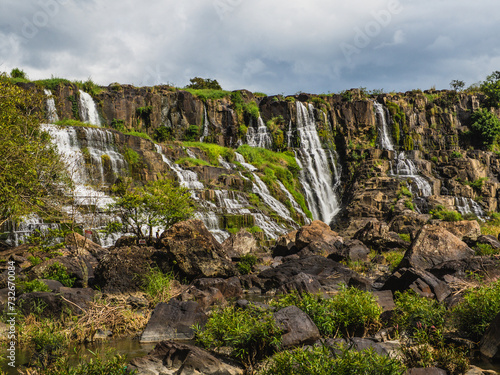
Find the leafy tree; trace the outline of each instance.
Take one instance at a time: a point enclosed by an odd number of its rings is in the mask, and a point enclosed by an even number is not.
[[[450,87],[455,91],[461,91],[463,90],[465,86],[465,82],[460,80],[452,80],[450,83]]]
[[[472,120],[471,129],[474,137],[478,139],[482,146],[487,148],[491,146],[496,140],[500,132],[500,121],[496,115],[487,109],[480,109],[472,114]]]
[[[191,83],[186,86],[186,88],[195,89],[197,90],[200,89],[223,90],[219,83],[215,80],[210,79],[206,79],[198,77],[195,77],[190,79]]]
[[[42,120],[43,96],[32,90],[25,90],[11,83],[4,73],[0,77],[0,221],[0,225],[8,220],[16,220],[31,213],[41,213],[48,214],[56,212],[59,199],[62,195],[61,191],[66,182],[64,168],[56,149],[52,143],[49,134],[41,129],[40,124]]]
[[[171,180],[165,179],[161,179],[139,187],[132,187],[130,181],[113,186],[113,189],[118,195],[117,201],[110,206],[111,210],[115,212],[120,219],[122,224],[139,238],[145,238],[144,227],[149,228],[149,237],[153,236],[153,227],[158,227],[162,229],[167,229],[177,222],[190,218],[194,210],[194,207],[189,190],[183,187],[178,186]],[[112,223],[107,227],[114,226],[115,230],[121,229],[116,223]]]
[[[26,80],[27,78],[28,80],[27,74],[22,70],[18,68],[13,68],[10,74],[11,78],[22,79]]]
[[[500,107],[500,71],[494,71],[491,75],[487,76],[486,81],[482,82],[481,88],[484,93],[488,98],[488,105],[495,107]]]

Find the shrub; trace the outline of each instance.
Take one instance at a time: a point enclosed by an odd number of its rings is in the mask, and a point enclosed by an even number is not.
[[[43,278],[55,280],[61,282],[65,286],[71,288],[74,284],[76,278],[69,276],[66,267],[60,263],[56,262],[51,265],[48,268],[43,274]]]
[[[385,253],[384,255],[387,262],[391,271],[391,272],[395,270],[397,268],[404,256],[404,251],[398,250],[396,251],[390,251]]]
[[[453,222],[458,221],[462,221],[463,217],[459,212],[455,211],[446,210],[441,206],[439,206],[435,209],[430,211],[430,215],[431,214],[433,219],[439,219],[445,221]]]
[[[140,137],[144,139],[152,141],[151,137],[146,133],[142,132],[132,131],[128,131],[130,132],[124,132],[125,135],[128,135]]]
[[[70,363],[67,356],[62,356],[51,368],[47,370],[46,374],[49,375],[112,375],[137,374],[137,370],[131,371],[127,371],[127,365],[128,361],[126,357],[116,355],[111,358],[103,357],[97,353],[91,353],[95,355],[87,362],[81,362],[76,365]]]
[[[247,254],[243,256],[242,256],[240,260],[237,264],[237,267],[240,273],[243,275],[249,274],[251,272],[252,268],[257,262],[257,258],[255,255],[251,254]]]
[[[482,82],[481,89],[488,98],[488,103],[490,106],[497,107],[500,105],[500,72],[495,70],[491,75],[487,76],[486,81]]]
[[[393,321],[399,330],[405,331],[410,334],[415,333],[419,328],[434,327],[437,329],[442,329],[445,321],[446,308],[435,300],[431,300],[418,296],[415,292],[408,290],[403,293],[399,292],[395,293],[396,300],[395,301],[396,307],[394,311],[394,316]]]
[[[497,138],[500,133],[500,121],[497,116],[493,113],[486,109],[480,109],[472,114],[472,121],[471,128],[472,134],[474,139],[478,139],[482,146],[488,148],[495,142]]]
[[[272,303],[275,307],[282,308],[292,305],[295,305],[309,315],[318,328],[322,335],[333,337],[340,335],[350,337],[354,335],[365,335],[367,332],[372,331],[379,327],[379,317],[382,310],[371,293],[362,291],[355,288],[346,288],[344,285],[339,292],[330,298],[324,298],[320,296],[305,293],[301,296],[295,293],[285,295]]]
[[[210,79],[206,79],[198,77],[195,77],[190,79],[190,83],[185,87],[188,89],[201,90],[205,89],[212,90],[222,90],[222,88],[215,78],[214,80]]]
[[[411,239],[410,234],[403,233],[399,233],[398,235],[403,241],[407,242],[411,242]]]
[[[464,336],[473,340],[479,340],[491,322],[500,311],[500,282],[497,281],[488,285],[469,290],[465,293],[464,298],[452,311],[455,322],[457,327]]]
[[[281,339],[281,333],[275,322],[271,312],[252,307],[242,310],[232,307],[220,308],[215,309],[210,316],[204,328],[195,327],[195,340],[205,348],[216,349],[223,347],[229,347],[231,350],[231,356],[241,361],[247,366],[252,366],[259,360],[272,353],[274,349],[280,345]]]
[[[154,133],[153,137],[156,141],[162,143],[160,142],[172,141],[174,138],[173,132],[172,128],[164,126],[161,126],[155,130],[155,135]]]
[[[43,282],[37,279],[31,281],[27,281],[20,283],[20,287],[21,287],[24,293],[37,292],[50,292],[50,290],[48,286]]]
[[[289,351],[280,352],[274,355],[267,366],[259,375],[326,375],[335,374],[339,375],[360,374],[394,375],[400,375],[404,374],[406,370],[404,365],[397,359],[377,354],[371,348],[360,351],[350,350],[345,346],[330,347],[324,346],[317,346],[310,348],[304,347]]]
[[[492,247],[492,246],[488,244],[484,244],[478,243],[475,249],[476,255],[485,256],[487,256],[496,255],[500,253],[500,249],[496,249]]]
[[[451,158],[462,158],[463,156],[460,152],[456,151],[453,151],[451,154]]]
[[[111,127],[112,128],[117,130],[121,132],[123,132],[126,130],[125,125],[125,124],[124,120],[113,119],[110,125]]]
[[[165,302],[169,300],[172,286],[172,283],[175,279],[173,273],[163,273],[160,269],[156,268],[152,268],[144,277],[143,286],[143,290],[148,296],[152,304],[155,305],[161,302]]]
[[[11,78],[26,80],[28,79],[27,74],[22,70],[18,68],[13,68],[15,69],[12,69],[10,74]]]

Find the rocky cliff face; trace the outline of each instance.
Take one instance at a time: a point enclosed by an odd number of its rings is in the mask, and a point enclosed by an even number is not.
[[[310,95],[261,97],[244,90],[231,93],[210,93],[185,91],[166,86],[146,87],[114,84],[102,89],[93,99],[102,126],[111,130],[97,129],[93,132],[107,132],[106,141],[125,159],[127,166],[117,170],[113,159],[101,154],[101,161],[91,158],[88,130],[76,129],[76,141],[83,152],[87,167],[107,171],[107,176],[102,181],[109,185],[117,176],[129,175],[140,181],[153,180],[166,173],[192,189],[200,207],[198,215],[213,232],[222,231],[220,241],[226,237],[228,229],[259,227],[264,231],[261,239],[271,239],[312,219],[320,219],[352,234],[364,226],[369,219],[390,221],[407,211],[423,214],[439,206],[466,214],[481,214],[498,209],[498,173],[500,169],[500,155],[474,149],[474,140],[467,136],[472,114],[485,100],[481,95],[468,95],[447,91],[410,92],[403,94],[385,94],[369,97],[358,90],[352,90],[340,95]],[[82,94],[75,85],[60,85],[52,92],[58,117],[83,120],[85,102],[81,100]],[[288,175],[261,162],[257,169],[246,162],[256,164],[254,160],[247,160],[233,150],[244,144],[263,147],[276,152],[277,163],[292,172]],[[141,132],[164,144],[160,146],[140,137],[123,134],[130,131]],[[284,161],[284,156],[295,157],[297,166]],[[226,148],[214,154],[211,143]],[[182,143],[187,141],[200,141],[204,143]],[[245,157],[253,159],[248,151]]]

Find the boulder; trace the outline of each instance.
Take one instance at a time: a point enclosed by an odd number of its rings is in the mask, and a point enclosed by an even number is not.
[[[192,287],[194,288],[190,288],[179,296],[180,301],[196,301],[199,305],[200,309],[204,310],[211,306],[216,305],[220,306],[226,304],[227,301],[219,289],[212,287],[202,290]]]
[[[326,345],[332,347],[334,352],[339,352],[338,345],[342,345],[356,351],[361,351],[372,348],[375,353],[380,355],[385,356],[397,357],[400,351],[400,343],[396,341],[377,342],[374,338],[368,338],[352,337],[354,338],[340,339],[342,338],[332,339],[326,339],[324,342]]]
[[[319,220],[314,220],[311,224],[301,227],[297,232],[295,240],[295,248],[299,251],[312,243],[317,242],[324,243],[329,245],[334,246],[337,241],[342,241],[341,237],[335,232],[326,224]]]
[[[480,244],[485,244],[490,245],[493,249],[498,250],[500,249],[500,242],[495,236],[489,235],[480,235],[477,239],[477,243]]]
[[[98,259],[105,254],[107,250],[92,241],[77,233],[75,232],[66,235],[65,240],[67,246],[73,253],[81,255],[90,255]]]
[[[233,277],[228,279],[216,278],[207,278],[197,279],[194,283],[195,287],[201,290],[206,290],[211,288],[215,288],[219,289],[222,294],[225,298],[229,298],[240,297],[243,293],[240,281],[237,277]]]
[[[360,240],[366,245],[374,249],[382,252],[394,249],[407,249],[411,244],[401,239],[397,233],[390,231],[389,227],[386,223],[375,220],[370,220],[364,227],[354,234],[354,238]]]
[[[324,289],[338,289],[338,284],[342,283],[351,286],[355,286],[365,290],[372,288],[370,282],[355,272],[335,261],[316,255],[311,257],[296,259],[292,259],[274,268],[263,271],[257,277],[263,281],[262,287],[265,291],[276,289],[290,282],[296,276],[301,273],[315,277]]]
[[[474,255],[473,250],[467,246],[464,242],[448,231],[440,226],[434,225],[426,225],[420,230],[400,263],[400,267],[412,267],[424,269],[430,269],[446,261],[467,259]]]
[[[86,287],[94,284],[94,270],[87,257],[83,256],[68,256],[66,257],[61,256],[44,261],[30,269],[29,275],[31,279],[47,278],[47,274],[56,263],[64,267],[69,277],[74,279],[73,287]]]
[[[161,250],[165,252],[169,261],[172,266],[181,276],[191,280],[198,277],[229,277],[235,275],[236,271],[229,258],[220,245],[213,236],[207,229],[201,220],[187,220],[189,221],[178,222],[162,234],[160,241]]]
[[[373,295],[377,301],[377,302],[382,308],[384,312],[386,311],[390,311],[394,310],[395,306],[395,304],[392,291],[390,290],[383,290],[381,291],[376,291],[372,292]]]
[[[297,253],[297,250],[295,247],[295,239],[298,231],[292,231],[278,238],[275,246],[272,251],[274,257],[281,256],[285,256]]]
[[[482,356],[490,360],[493,359],[500,359],[500,313],[495,316],[495,317],[488,327],[481,340],[480,345],[480,351]]]
[[[103,256],[95,270],[95,283],[103,292],[112,293],[128,293],[141,291],[143,288],[144,280],[143,276],[149,273],[151,268],[168,263],[165,253],[160,252],[152,247],[143,247],[134,246],[130,247],[113,248],[109,253]]]
[[[470,278],[471,273],[479,276],[483,276],[487,279],[494,280],[500,277],[500,259],[496,257],[475,256],[467,259],[447,261],[436,266],[429,270],[433,275],[444,279],[446,275],[450,275],[458,279],[465,279]]]
[[[281,347],[284,349],[303,345],[312,344],[318,340],[321,336],[317,327],[307,314],[295,306],[289,306],[278,311],[274,314],[274,318],[278,327],[283,331]]]
[[[322,291],[321,285],[318,281],[316,277],[306,274],[301,272],[293,277],[288,283],[286,283],[279,287],[278,291],[286,294],[292,292],[306,293],[310,293],[314,294]]]
[[[225,363],[203,349],[187,344],[170,341],[163,341],[156,345],[153,351],[147,356],[133,359],[128,367],[128,370],[137,370],[137,375],[165,375],[169,374],[184,375],[244,375],[244,370],[236,366]]]
[[[369,260],[370,249],[366,246],[359,240],[346,240],[335,249],[328,257],[328,258],[338,262],[347,260],[364,262]]]
[[[154,310],[148,323],[140,338],[140,342],[152,342],[175,339],[192,339],[194,335],[193,325],[198,324],[202,325],[206,322],[207,317],[197,302],[191,301],[179,301],[175,299],[171,299],[168,303],[159,303]]]
[[[476,241],[481,234],[481,229],[479,223],[475,220],[462,220],[464,221],[450,222],[445,221],[440,223],[439,226],[448,231],[454,235],[461,240],[466,242],[471,241]]]
[[[244,255],[251,253],[255,253],[259,249],[255,238],[253,235],[243,228],[242,228],[235,234],[231,234],[231,236],[222,243],[222,249],[229,257],[234,258],[239,258]]]
[[[61,288],[59,293],[45,292],[36,292],[26,293],[20,296],[18,300],[18,305],[25,316],[31,313],[44,317],[48,317],[57,319],[62,317],[64,313],[69,312],[78,315],[83,313],[88,306],[87,303],[92,302],[95,292],[89,288]]]
[[[393,273],[387,280],[381,290],[389,290],[393,292],[398,291],[402,292],[408,289],[411,289],[423,297],[431,298],[435,298],[440,302],[450,295],[452,291],[445,282],[441,281],[432,274],[424,270],[413,268],[401,268]]]

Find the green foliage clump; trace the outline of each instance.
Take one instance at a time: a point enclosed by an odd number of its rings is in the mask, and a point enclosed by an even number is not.
[[[22,70],[18,68],[15,68],[11,70],[10,77],[15,79],[28,80],[27,74]]]
[[[237,264],[237,268],[242,275],[245,275],[250,273],[252,269],[252,268],[257,262],[257,258],[255,255],[251,254],[247,254],[243,256],[242,256],[240,260]]]
[[[415,292],[408,290],[403,293],[399,292],[394,293],[396,298],[395,303],[396,307],[394,313],[393,322],[402,333],[404,331],[410,334],[414,333],[418,328],[425,327],[434,327],[437,329],[442,329],[445,323],[446,309],[445,307],[434,300],[432,300],[418,296]]]
[[[128,374],[130,375],[137,374],[136,370],[131,371],[127,370],[128,358],[118,355],[116,355],[111,358],[104,357],[94,352],[95,356],[88,361],[81,362],[76,365],[70,363],[67,356],[60,357],[51,367],[47,369],[46,375],[123,375]]]
[[[95,97],[101,93],[103,89],[95,83],[93,82],[91,78],[89,78],[84,82],[80,81],[76,81],[74,82],[78,88],[82,90],[87,93],[93,97]]]
[[[167,302],[170,298],[172,283],[175,279],[173,273],[163,273],[159,268],[153,268],[144,276],[143,289],[147,295],[153,306],[155,306],[161,302]]]
[[[445,221],[453,222],[458,221],[462,221],[463,217],[459,212],[455,211],[445,210],[444,207],[439,205],[434,210],[430,210],[429,214],[431,214],[433,219],[439,219]]]
[[[397,359],[375,353],[372,348],[366,349],[362,351],[351,350],[347,347],[343,345],[331,347],[325,345],[309,348],[304,347],[278,353],[271,358],[269,364],[258,374],[263,375],[329,375],[333,374],[342,375],[372,374],[383,375],[403,375],[406,371],[405,366]]]
[[[184,167],[203,166],[211,165],[208,162],[202,159],[196,158],[186,157],[176,160],[175,163],[183,166]]]
[[[415,208],[413,202],[409,200],[405,200],[404,203],[405,207],[413,211],[415,211]]]
[[[500,71],[494,71],[491,75],[487,76],[486,80],[482,83],[480,87],[483,92],[488,98],[488,105],[495,107],[500,107]]]
[[[29,340],[29,344],[34,350],[36,354],[33,356],[36,367],[47,368],[51,368],[58,358],[62,357],[67,349],[69,344],[69,340],[65,335],[58,327],[57,325],[50,322],[46,324],[41,325],[40,329],[34,330],[32,331],[32,335]]]
[[[284,133],[282,129],[284,125],[284,118],[280,115],[273,118],[267,122],[267,126],[269,129],[273,142],[273,149],[279,151],[283,151],[286,147]]]
[[[496,255],[500,253],[500,249],[493,248],[490,244],[484,244],[478,243],[475,248],[476,254],[477,255],[483,256],[487,256]]]
[[[351,337],[355,335],[363,335],[378,328],[380,324],[379,319],[382,310],[371,293],[362,291],[355,288],[346,288],[344,285],[339,292],[330,298],[326,298],[317,295],[307,294],[299,295],[295,293],[287,294],[272,302],[271,304],[279,308],[295,305],[310,316],[322,335],[332,337],[340,336]]]
[[[402,240],[407,242],[411,242],[411,239],[410,234],[404,233],[399,233],[398,235]]]
[[[199,77],[195,77],[190,79],[190,84],[188,84],[185,88],[189,89],[200,90],[222,90],[222,88],[215,78],[214,80],[210,79],[206,79]]]
[[[190,193],[188,189],[177,185],[172,181],[167,179],[160,179],[149,183],[140,187],[131,187],[130,180],[113,186],[113,190],[118,196],[114,203],[110,207],[119,217],[124,226],[139,238],[144,238],[143,227],[146,226],[149,230],[149,237],[153,236],[153,227],[158,227],[162,229],[166,229],[178,222],[190,218],[194,210],[194,205]]]
[[[4,161],[0,165],[0,225],[9,220],[18,221],[24,216],[34,213],[38,213],[44,216],[57,213],[62,203],[60,191],[71,184],[57,150],[53,144],[50,135],[41,129],[40,124],[44,122],[43,114],[39,109],[44,107],[45,97],[33,90],[25,90],[13,84],[4,76],[0,75],[0,141],[0,153]]]
[[[470,290],[465,293],[464,298],[459,304],[454,307],[452,311],[457,327],[464,336],[476,341],[480,339],[491,322],[500,311],[500,283],[499,281]]]
[[[66,85],[70,85],[71,83],[72,82],[66,79],[54,77],[49,78],[51,79],[38,80],[34,82],[44,88],[48,89],[52,91],[56,90],[59,86]]]
[[[210,143],[194,142],[183,142],[183,147],[195,147],[205,152],[208,158],[211,165],[219,166],[219,157],[222,157],[230,162],[234,162],[235,153],[234,149],[225,147]]]
[[[400,106],[393,102],[388,101],[386,105],[392,117],[393,122],[392,123],[392,135],[394,140],[396,144],[399,144],[401,131],[402,129],[404,133],[408,132],[406,115]]]
[[[125,135],[135,136],[140,137],[144,139],[152,141],[151,137],[146,133],[142,132],[134,131],[127,131],[129,132],[124,132]]]
[[[184,136],[184,140],[190,142],[194,141],[199,138],[200,129],[199,128],[197,125],[190,125],[186,130]]]
[[[458,151],[453,151],[450,156],[452,157],[450,158],[461,158],[464,156]]]
[[[231,356],[241,361],[247,366],[252,366],[259,360],[270,354],[280,345],[281,339],[281,332],[278,328],[271,312],[252,307],[245,309],[238,309],[231,306],[224,308],[218,308],[213,311],[208,320],[204,328],[195,327],[195,340],[202,346],[206,348],[215,349],[223,347],[229,347],[231,351]]]
[[[412,193],[410,191],[407,186],[402,185],[398,194],[398,199],[399,199],[403,196],[409,197],[410,198],[412,197]]]
[[[384,256],[390,268],[391,272],[395,270],[399,265],[404,256],[404,251],[398,250],[400,251],[391,251],[384,253]]]
[[[124,157],[127,162],[132,166],[136,166],[142,161],[142,157],[134,150],[130,148],[126,147],[123,152]]]
[[[160,142],[160,143],[174,140],[174,137],[172,128],[164,126],[160,126],[160,127],[156,129],[154,134],[153,137],[156,142]]]
[[[56,122],[55,123],[56,125],[63,126],[68,126],[87,127],[98,128],[98,126],[86,123],[79,120],[71,119],[63,119]]]
[[[114,119],[113,119],[110,125],[111,127],[112,128],[121,132],[125,132],[126,131],[125,124],[124,120]]]
[[[216,100],[231,96],[231,92],[222,90],[204,89],[186,89],[184,90],[190,93],[194,96],[205,102],[208,100]]]
[[[24,293],[37,292],[49,292],[50,290],[48,286],[42,281],[37,279],[34,280],[21,282],[19,285],[23,291]]]
[[[65,266],[58,262],[55,262],[47,268],[47,269],[43,274],[43,279],[49,279],[58,281],[62,284],[67,287],[73,287],[74,283],[76,279],[75,277],[70,277],[67,270]]]
[[[500,132],[500,121],[496,115],[492,112],[486,109],[481,108],[472,114],[472,119],[471,130],[473,138],[478,140],[480,143],[480,145],[486,148],[490,148],[496,141]]]

